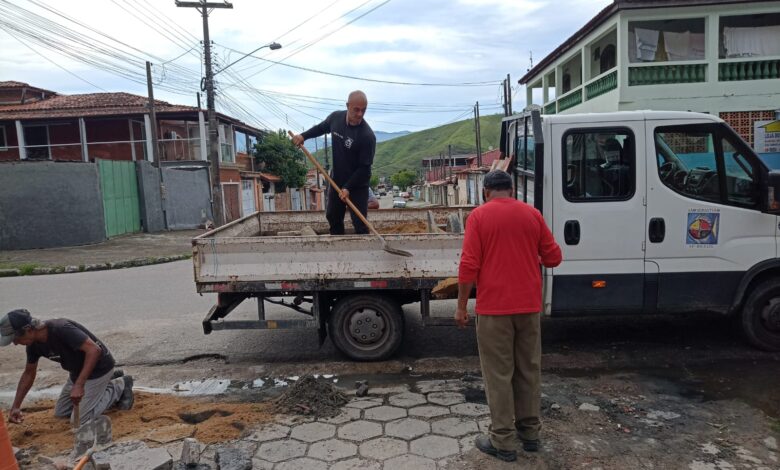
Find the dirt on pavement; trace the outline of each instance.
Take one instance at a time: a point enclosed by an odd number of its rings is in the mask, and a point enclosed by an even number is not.
[[[313,416],[318,418],[336,416],[341,411],[341,407],[348,402],[347,397],[327,382],[318,380],[311,376],[304,376],[298,380],[283,394],[275,400],[281,412],[292,414]]]
[[[136,393],[134,408],[128,411],[111,410],[105,414],[112,420],[113,439],[117,441],[130,440],[144,440],[152,446],[164,444],[188,437],[194,437],[205,444],[229,441],[241,437],[243,432],[271,419],[273,415],[271,405],[262,403],[242,403],[193,398],[185,398],[162,394]],[[53,413],[54,401],[41,400],[23,408],[25,415],[24,423],[20,425],[9,424],[8,429],[13,445],[22,448],[35,447],[41,454],[52,455],[67,451],[73,447],[74,437],[68,420],[55,417]]]

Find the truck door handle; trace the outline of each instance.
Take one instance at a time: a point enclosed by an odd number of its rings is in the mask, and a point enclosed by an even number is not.
[[[578,221],[574,220],[570,220],[565,222],[564,229],[564,240],[567,245],[578,245],[580,238],[580,226]]]
[[[649,232],[648,232],[650,243],[662,243],[665,237],[665,222],[663,218],[652,218],[649,223]]]

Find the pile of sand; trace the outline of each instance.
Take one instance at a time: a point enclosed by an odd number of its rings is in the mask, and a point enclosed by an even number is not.
[[[340,413],[341,407],[349,401],[344,394],[336,389],[328,382],[318,380],[311,376],[305,376],[296,381],[284,394],[275,400],[281,412],[292,414],[305,415],[320,417],[333,417]]]
[[[391,226],[382,228],[379,233],[386,234],[416,234],[429,233],[427,224],[424,220],[414,221],[401,223]]]
[[[241,437],[243,431],[270,420],[274,413],[271,405],[263,403],[234,403],[136,392],[134,408],[128,411],[111,410],[107,414],[112,421],[113,440],[145,440],[153,446],[170,442],[187,437],[194,437],[204,443],[224,442]],[[50,455],[70,450],[73,445],[74,436],[68,420],[54,417],[53,413],[54,401],[40,401],[23,409],[25,420],[21,425],[9,424],[8,429],[13,445],[20,448],[35,447],[43,454]]]

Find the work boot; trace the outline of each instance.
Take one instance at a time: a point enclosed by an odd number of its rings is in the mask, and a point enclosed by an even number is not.
[[[523,450],[527,452],[535,452],[539,451],[540,443],[539,439],[531,440],[526,440],[521,438],[522,446]]]
[[[488,436],[484,435],[480,435],[475,440],[475,447],[484,453],[495,457],[503,461],[512,462],[517,459],[517,453],[513,450],[502,450],[498,449],[493,445]]]
[[[124,389],[122,394],[120,398],[117,402],[117,408],[121,410],[129,410],[133,407],[134,401],[134,395],[132,389],[134,381],[132,376],[126,375],[122,377],[124,384]]]
[[[112,376],[112,380],[118,378],[123,377],[124,375],[124,371],[121,369],[114,369]]]

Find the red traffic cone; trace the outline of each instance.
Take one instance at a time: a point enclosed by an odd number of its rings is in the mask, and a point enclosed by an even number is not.
[[[0,470],[19,470],[19,468],[15,457],[8,432],[6,428],[5,419],[1,410],[0,413]]]

